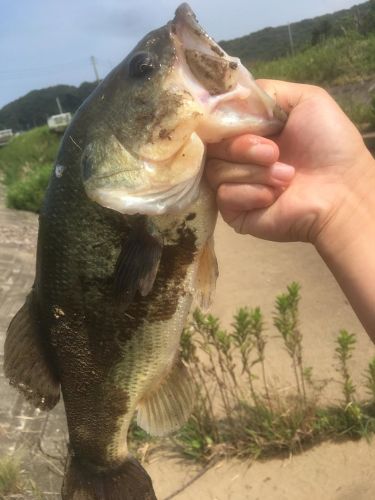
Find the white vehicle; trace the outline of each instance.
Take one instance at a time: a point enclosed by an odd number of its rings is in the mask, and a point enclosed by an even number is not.
[[[70,123],[72,119],[72,115],[68,112],[69,113],[63,113],[55,115],[52,116],[48,118],[47,123],[50,130],[57,132],[63,132],[67,127]]]
[[[0,130],[0,146],[6,145],[12,138],[14,134],[13,135],[12,129],[3,129],[5,130]]]

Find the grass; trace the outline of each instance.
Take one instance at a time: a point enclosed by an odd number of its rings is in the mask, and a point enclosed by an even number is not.
[[[22,499],[25,500],[45,500],[47,497],[40,489],[34,480],[32,479],[27,471],[27,462],[23,463],[19,454],[1,457],[0,460],[0,500]]]
[[[176,449],[186,457],[200,461],[207,461],[219,456],[229,456],[254,459],[300,452],[320,441],[365,438],[369,439],[375,431],[375,358],[369,361],[363,379],[369,397],[364,401],[358,401],[351,373],[352,356],[356,345],[356,335],[343,330],[338,333],[335,343],[335,361],[341,389],[336,399],[342,402],[331,406],[320,405],[321,395],[329,381],[316,379],[313,374],[313,368],[305,366],[303,354],[303,338],[299,318],[300,286],[293,282],[285,292],[276,298],[273,321],[289,359],[295,383],[293,389],[284,391],[270,383],[267,373],[267,345],[269,341],[265,334],[266,322],[260,309],[241,308],[234,316],[230,331],[223,329],[218,318],[196,309],[189,325],[184,331],[181,342],[181,357],[189,368],[195,388],[196,402],[193,414],[186,425],[171,438]],[[140,441],[134,441],[144,447],[148,437],[143,433]],[[130,441],[137,428],[134,424],[130,437]]]
[[[365,37],[351,33],[347,36],[328,39],[323,43],[307,48],[291,57],[285,57],[277,60],[266,62],[257,62],[248,66],[254,75],[263,78],[279,79],[303,83],[308,83],[320,85],[339,85],[370,78],[375,74],[375,33]]]
[[[4,457],[0,459],[0,500],[4,500],[10,495],[14,494],[18,494],[22,492],[24,488],[24,480],[19,459],[14,457]]]
[[[350,33],[346,36],[330,38],[323,43],[305,49],[292,56],[266,62],[259,62],[247,64],[255,77],[267,78],[320,85],[326,87],[351,83],[373,78],[375,74],[375,34],[364,37],[356,33]],[[370,105],[358,100],[355,96],[338,97],[337,101],[349,117],[359,128],[364,130],[375,128],[375,94]]]
[[[374,97],[369,105],[358,101],[355,97],[351,96],[344,97],[339,97],[335,99],[344,111],[357,126],[360,130],[364,132],[368,130],[375,129],[375,95]]]
[[[51,172],[51,164],[42,164],[22,177],[17,181],[9,185],[7,192],[7,205],[12,208],[34,212],[39,212],[41,205]]]
[[[31,130],[14,138],[8,145],[0,149],[0,171],[2,172],[3,180],[7,188],[7,203],[9,207],[37,212],[39,211],[46,187],[51,169],[56,156],[59,144],[59,136],[50,132],[47,126],[43,126]]]

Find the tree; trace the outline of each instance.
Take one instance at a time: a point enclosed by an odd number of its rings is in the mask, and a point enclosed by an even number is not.
[[[375,31],[375,0],[370,0],[369,3],[368,11],[366,15],[363,20],[363,25],[362,29],[364,34],[374,33]]]
[[[326,19],[322,21],[312,30],[311,46],[312,45],[316,45],[325,41],[328,37],[332,35],[333,28],[332,21]]]

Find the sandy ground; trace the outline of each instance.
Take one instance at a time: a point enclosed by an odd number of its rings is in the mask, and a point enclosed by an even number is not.
[[[334,356],[334,339],[339,329],[345,328],[358,334],[358,345],[352,364],[355,382],[360,384],[362,372],[367,362],[375,353],[374,347],[367,337],[339,288],[313,248],[302,244],[275,244],[237,235],[220,221],[216,233],[216,246],[220,270],[217,292],[212,312],[221,317],[224,326],[229,326],[234,312],[240,306],[261,306],[268,321],[267,369],[269,378],[280,387],[293,384],[290,362],[272,325],[272,312],[275,295],[284,291],[287,284],[294,280],[302,284],[301,322],[304,339],[305,364],[312,365],[317,376],[336,379]],[[369,500],[375,498],[372,491],[375,480],[375,445],[362,441],[340,444],[326,443],[293,457],[256,462],[221,461],[203,474],[199,466],[161,454],[152,455],[146,466],[152,476],[158,499],[201,500],[253,499],[268,500]],[[0,279],[0,334],[2,338],[10,318],[21,304],[33,279],[36,218],[30,214],[21,214],[1,208],[0,213],[0,264],[2,272]],[[64,419],[61,406],[52,412],[47,423],[39,413],[33,413],[9,387],[4,379],[0,376],[0,454],[13,449],[23,435],[32,436],[31,446],[48,448],[57,435],[64,435]],[[48,479],[50,494],[47,498],[60,498],[57,493],[61,478],[58,473]],[[326,397],[330,402],[339,396],[338,388],[333,381],[326,391]],[[45,477],[41,467],[34,475],[39,484]],[[16,420],[27,423],[15,427]],[[21,242],[26,235],[26,244]]]
[[[291,281],[297,281],[301,286],[300,320],[303,337],[305,366],[312,366],[317,375],[337,379],[333,355],[335,346],[334,341],[341,328],[357,334],[357,346],[352,367],[355,380],[359,385],[364,365],[375,353],[374,347],[354,313],[340,288],[312,245],[301,243],[275,243],[237,234],[220,219],[216,232],[216,250],[220,272],[215,300],[211,311],[220,317],[224,325],[229,326],[233,314],[239,306],[261,307],[267,321],[269,341],[268,346],[268,373],[282,384],[291,380],[290,362],[272,325],[272,315],[276,295],[284,292]],[[332,396],[338,392],[334,386],[330,389],[328,385],[328,396]]]
[[[176,496],[168,496],[180,487],[180,483],[194,477],[193,471],[187,472],[186,464],[178,464],[160,459],[149,467],[149,471],[152,475],[157,496],[161,499],[175,498],[179,500],[316,500],[374,500],[374,473],[375,447],[362,442],[348,442],[340,445],[324,444],[300,455],[283,460],[277,459],[252,464],[234,461],[221,462]]]
[[[282,244],[266,242],[236,234],[220,220],[216,232],[216,248],[220,271],[215,301],[211,311],[220,317],[224,325],[229,327],[233,313],[239,306],[261,307],[268,320],[268,342],[267,367],[269,376],[279,387],[286,386],[293,381],[290,362],[272,325],[272,313],[275,295],[283,292],[291,281],[297,281],[302,285],[301,327],[304,337],[304,353],[306,364],[312,366],[317,377],[337,379],[334,357],[334,339],[341,328],[357,333],[358,345],[351,365],[355,382],[360,385],[362,372],[368,360],[375,355],[375,350],[330,272],[325,266],[312,246],[305,244]],[[175,496],[169,497],[176,490],[194,478],[200,471],[189,464],[162,457],[152,458],[148,468],[153,479],[158,499],[175,498],[181,500],[209,499],[214,500],[319,500],[369,500],[375,498],[375,444],[362,440],[342,444],[326,443],[287,459],[275,459],[262,462],[248,463],[233,461],[222,461]],[[332,401],[339,396],[337,383],[333,382],[326,389],[326,400]]]

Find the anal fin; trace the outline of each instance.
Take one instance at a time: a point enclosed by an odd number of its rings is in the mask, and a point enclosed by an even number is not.
[[[216,285],[216,281],[218,276],[218,266],[214,248],[214,242],[213,237],[210,237],[201,251],[199,258],[196,282],[196,298],[198,305],[204,309],[206,309],[211,305]]]
[[[53,408],[60,399],[60,385],[52,365],[52,361],[48,356],[46,347],[43,341],[34,292],[31,292],[26,299],[25,303],[17,313],[9,325],[4,347],[4,369],[5,375],[9,380],[11,385],[15,386],[33,406],[46,410]]]
[[[185,366],[179,361],[158,388],[141,401],[138,407],[137,424],[150,434],[156,436],[163,436],[179,429],[187,420],[191,413],[194,401],[194,395],[189,374]]]

